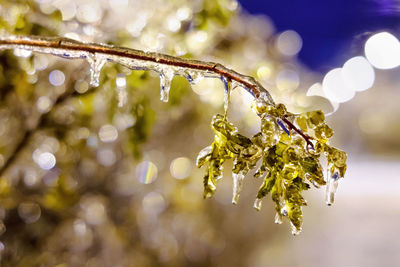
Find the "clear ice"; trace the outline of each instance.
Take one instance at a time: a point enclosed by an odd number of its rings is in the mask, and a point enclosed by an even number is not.
[[[277,224],[282,224],[282,214],[281,214],[277,212],[275,215],[275,221],[273,221]]]
[[[297,235],[300,234],[302,229],[301,228],[299,229],[295,228],[297,227],[295,226],[291,223],[290,222],[291,228],[291,232],[293,235]]]
[[[260,210],[262,206],[262,199],[260,198],[256,198],[256,200],[254,202],[253,206],[257,211],[261,211]]]
[[[101,70],[104,65],[107,61],[108,60],[106,55],[97,53],[91,53],[87,55],[87,60],[90,65],[90,85],[94,87],[98,87],[100,82],[100,76]]]
[[[168,68],[164,68],[160,73],[160,100],[164,102],[168,102],[169,98],[169,94],[172,80],[175,74],[172,68],[166,67]]]
[[[327,205],[330,206],[334,203],[335,194],[337,190],[338,186],[339,175],[337,171],[335,169],[333,175],[331,175],[331,170],[330,172],[331,167],[328,167],[327,183],[326,188],[326,197],[325,195]]]
[[[223,81],[224,85],[224,113],[226,117],[228,109],[228,108],[230,100],[231,90],[231,82],[227,80],[224,76],[221,76],[221,80]]]
[[[246,176],[241,173],[232,173],[233,183],[233,193],[232,202],[233,204],[237,204],[238,201],[240,196],[241,191],[243,186],[243,182],[245,177]]]

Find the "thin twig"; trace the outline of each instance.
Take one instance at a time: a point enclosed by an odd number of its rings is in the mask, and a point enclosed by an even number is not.
[[[289,130],[293,130],[297,133],[306,141],[307,147],[309,146],[310,147],[313,149],[314,149],[314,146],[312,142],[311,141],[313,138],[310,136],[309,136],[299,129],[291,122],[285,117],[282,118],[282,119],[287,125],[289,129]]]

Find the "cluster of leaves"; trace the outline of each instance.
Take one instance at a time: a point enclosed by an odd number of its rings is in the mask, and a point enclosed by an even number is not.
[[[322,111],[314,111],[296,115],[288,112],[283,104],[269,105],[260,97],[253,103],[253,109],[261,117],[261,130],[251,138],[246,137],[238,133],[236,127],[227,120],[226,116],[218,114],[213,117],[211,126],[216,135],[212,145],[205,148],[200,152],[197,161],[197,167],[207,166],[206,173],[204,177],[204,197],[211,197],[216,190],[217,182],[223,175],[223,163],[229,159],[234,159],[233,174],[234,179],[239,175],[243,176],[256,167],[257,163],[261,158],[261,164],[254,174],[255,178],[265,178],[257,194],[255,205],[256,210],[261,208],[261,199],[270,193],[277,213],[275,221],[281,224],[282,217],[287,216],[292,226],[292,231],[295,235],[301,231],[302,219],[302,206],[308,205],[301,193],[310,188],[310,183],[316,187],[326,185],[320,160],[321,156],[325,156],[328,162],[329,178],[336,182],[338,178],[344,176],[346,169],[346,153],[329,145],[328,142],[333,133],[332,129],[326,124],[324,115]]]

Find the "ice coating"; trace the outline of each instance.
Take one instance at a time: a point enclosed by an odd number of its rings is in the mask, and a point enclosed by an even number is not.
[[[329,207],[330,206],[334,203],[335,196],[338,186],[339,175],[337,171],[336,170],[333,172],[333,175],[331,175],[332,172],[329,170],[332,168],[328,168],[327,175],[326,193],[325,197],[326,203]]]
[[[250,93],[256,98],[262,96],[270,105],[275,105],[273,100],[268,91],[265,89],[252,77],[240,74],[217,63],[180,58],[158,53],[146,52],[138,50],[94,43],[86,43],[66,38],[54,37],[24,36],[17,36],[2,33],[0,36],[0,50],[9,49],[21,49],[48,54],[70,59],[74,59],[78,58],[93,61],[93,54],[100,54],[108,60],[125,66],[131,69],[138,70],[153,70],[160,73],[160,66],[164,70],[167,68],[176,75],[180,75],[185,77],[193,85],[203,78],[220,78],[222,75],[232,82],[232,88],[238,87],[242,87]],[[101,59],[93,69],[93,85],[97,85],[97,74],[96,69],[101,65],[102,61]],[[167,99],[168,85],[165,90],[161,96],[164,101]],[[166,82],[167,86],[169,73],[164,75]]]
[[[164,102],[168,102],[169,98],[169,94],[173,77],[175,76],[175,73],[173,69],[169,67],[165,68],[163,68],[160,72],[160,100]]]
[[[260,210],[262,206],[262,199],[258,198],[256,198],[254,202],[253,206],[257,211],[261,211]]]
[[[93,54],[91,53],[87,55],[87,60],[90,66],[90,85],[94,87],[98,87],[100,83],[100,74],[102,69],[104,65],[107,61],[107,56],[103,54],[95,53]]]
[[[244,182],[245,175],[244,175],[240,173],[232,173],[233,183],[233,192],[232,203],[237,205],[240,195],[243,185],[243,180]]]

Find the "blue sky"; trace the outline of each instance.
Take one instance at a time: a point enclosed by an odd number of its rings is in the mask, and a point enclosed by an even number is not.
[[[298,32],[303,39],[303,47],[299,55],[299,59],[312,70],[316,71],[325,72],[335,67],[340,66],[351,56],[359,55],[363,53],[363,45],[368,36],[375,32],[385,30],[390,32],[398,36],[400,32],[400,1],[394,0],[280,0],[276,1],[270,0],[240,0],[243,7],[249,12],[253,14],[266,14],[272,19],[278,31],[282,31],[292,29]]]

